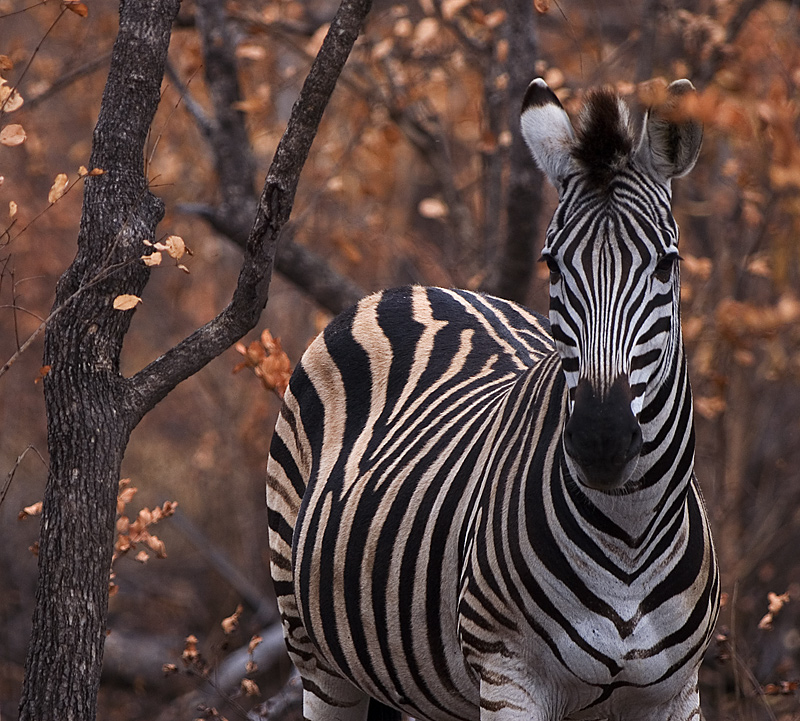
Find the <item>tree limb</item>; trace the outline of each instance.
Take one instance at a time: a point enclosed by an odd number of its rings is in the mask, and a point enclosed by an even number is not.
[[[239,280],[231,302],[219,315],[131,378],[128,386],[127,401],[140,418],[161,400],[179,383],[195,373],[255,326],[266,303],[279,235],[289,217],[301,170],[306,159],[324,110],[370,6],[370,0],[343,0],[294,106],[285,132],[278,146],[261,195],[254,224],[249,234]]]
[[[252,149],[247,135],[244,114],[235,108],[241,97],[237,72],[234,43],[224,4],[213,0],[199,0],[195,19],[203,41],[205,75],[216,116],[210,118],[199,110],[197,105],[177,78],[173,79],[206,138],[213,155],[222,200],[215,206],[185,205],[182,210],[196,213],[208,221],[213,228],[241,247],[246,247],[250,229],[250,219],[254,216],[258,200],[252,181],[254,173]],[[295,243],[291,235],[283,233],[275,265],[276,269],[305,292],[320,305],[336,315],[365,296],[365,292],[354,283],[334,270],[325,260],[309,249]]]

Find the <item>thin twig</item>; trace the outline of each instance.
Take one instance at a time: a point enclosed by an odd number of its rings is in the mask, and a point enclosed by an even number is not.
[[[29,69],[34,59],[43,45],[45,40],[67,10],[63,6],[59,14],[44,34],[34,50],[31,56],[19,77],[14,84],[6,98],[0,106],[0,115],[3,111],[8,101],[14,96],[14,92],[19,86]]]
[[[12,302],[11,306],[13,310],[13,320],[15,340],[15,346],[18,351],[20,343],[19,338],[19,328],[17,314],[17,301],[15,275],[15,266],[12,266],[9,272],[11,283],[11,288]]]
[[[96,58],[60,76],[45,90],[33,97],[25,100],[25,109],[28,110],[48,100],[54,95],[70,86],[71,84],[101,68],[110,61],[111,51],[107,51]]]
[[[20,311],[29,315],[35,318],[41,322],[45,321],[40,315],[30,310],[18,305],[14,304],[3,304],[5,305],[0,305],[0,309],[11,309],[15,311]]]
[[[34,4],[21,9],[0,15],[0,20],[20,14],[28,11],[40,6],[47,4],[47,0],[41,0],[41,2],[34,3]]]
[[[14,465],[8,474],[6,480],[0,493],[0,505],[1,507],[18,468],[30,450],[35,452],[45,466],[47,468],[47,463],[37,449],[32,445],[28,445],[22,453],[18,456]]]
[[[199,68],[193,73],[188,82],[184,84],[171,63],[167,61],[166,68],[166,75],[181,97],[184,105],[194,120],[204,137],[210,136],[213,122],[206,113],[202,106],[194,98],[189,91],[188,86],[191,82]]]

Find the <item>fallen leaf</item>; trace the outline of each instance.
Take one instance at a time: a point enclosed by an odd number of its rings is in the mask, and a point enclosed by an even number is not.
[[[10,147],[19,145],[25,142],[27,136],[23,127],[18,124],[9,124],[0,131],[0,144]]]
[[[534,0],[534,6],[537,11],[542,14],[547,13],[550,9],[550,0]]]
[[[116,297],[113,302],[114,309],[119,310],[127,310],[135,308],[138,304],[142,302],[141,298],[131,294],[123,294]]]
[[[68,187],[69,183],[68,176],[63,173],[59,173],[56,177],[53,184],[50,189],[48,195],[48,200],[51,204],[54,203],[64,195]]]
[[[9,204],[9,216],[12,220],[14,218],[16,214],[18,209],[18,204],[14,201],[10,201]]]

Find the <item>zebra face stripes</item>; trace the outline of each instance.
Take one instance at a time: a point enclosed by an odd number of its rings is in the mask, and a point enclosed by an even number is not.
[[[647,115],[639,144],[634,144],[626,105],[610,91],[599,91],[589,97],[576,134],[556,95],[538,78],[530,85],[524,101],[521,122],[523,134],[537,162],[559,192],[559,205],[550,224],[542,256],[550,271],[550,322],[570,393],[570,417],[565,427],[565,446],[571,471],[587,486],[608,490],[619,488],[641,471],[640,452],[649,439],[639,420],[642,410],[668,379],[673,357],[680,352],[678,232],[670,207],[670,180],[688,172],[696,161],[702,136],[701,127],[691,121],[673,122],[667,119],[681,95],[693,90],[687,80],[675,82],[668,89],[672,108]]]
[[[697,685],[698,666],[711,637],[718,608],[719,581],[709,526],[693,467],[694,447],[691,392],[677,318],[676,231],[669,208],[669,179],[687,169],[695,154],[681,139],[683,130],[651,117],[637,150],[622,129],[623,111],[612,96],[602,95],[577,135],[545,86],[534,84],[522,119],[527,140],[562,195],[544,250],[553,275],[552,322],[514,303],[468,291],[414,286],[375,293],[335,319],[310,346],[294,371],[273,436],[267,472],[271,569],[288,649],[304,683],[304,717],[310,721],[388,721],[387,707],[425,721],[696,721],[701,718]],[[580,143],[594,117],[596,143]]]

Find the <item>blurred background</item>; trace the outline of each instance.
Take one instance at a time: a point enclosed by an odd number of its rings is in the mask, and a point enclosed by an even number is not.
[[[301,181],[284,258],[285,273],[275,274],[260,327],[244,343],[257,342],[264,328],[280,339],[291,365],[347,298],[388,286],[417,283],[480,289],[510,297],[546,314],[548,271],[535,263],[556,198],[520,144],[516,123],[523,90],[532,77],[542,75],[575,118],[587,88],[616,85],[638,116],[664,80],[689,77],[700,91],[696,112],[705,124],[705,143],[695,171],[674,183],[675,214],[681,227],[683,325],[695,397],[698,476],[705,493],[722,567],[725,607],[701,674],[706,718],[715,719],[800,719],[800,233],[800,9],[796,0],[597,1],[378,0],[330,104]],[[165,544],[166,558],[159,558],[144,544],[116,561],[99,717],[111,719],[163,719],[240,718],[282,686],[291,670],[276,641],[267,542],[263,473],[280,396],[249,370],[233,374],[243,355],[232,348],[168,396],[135,430],[122,469],[131,481],[122,513],[134,520],[141,509],[177,501],[177,514],[149,528]],[[302,82],[337,6],[328,0],[238,0],[226,3],[224,32],[213,38],[200,0],[185,0],[172,37],[168,72],[147,155],[147,176],[168,210],[160,232],[182,236],[194,255],[155,268],[125,344],[122,372],[132,374],[220,311],[232,294],[255,198]],[[79,6],[0,0],[1,127],[23,126],[24,143],[12,127],[0,142],[0,363],[11,359],[51,310],[56,280],[73,259],[83,197],[77,168],[89,165],[91,141],[117,25],[117,2],[93,0]],[[40,376],[42,341],[40,334],[0,381],[0,718],[16,719],[36,582],[37,517],[18,514],[42,498],[47,474],[46,423]],[[246,133],[233,140],[246,161],[226,170],[210,126],[231,111]],[[264,636],[259,669],[248,674],[260,691],[240,684],[252,635]],[[213,75],[213,47],[231,53],[236,75]],[[68,191],[53,204],[47,196],[59,173],[68,175]],[[186,654],[188,635],[195,635],[202,662]],[[323,270],[337,294],[313,289]],[[220,625],[242,604],[235,623]]]

